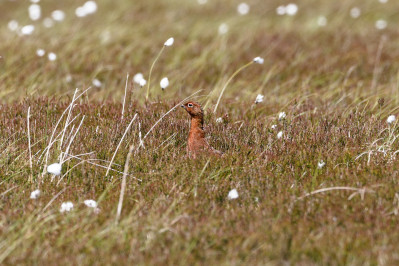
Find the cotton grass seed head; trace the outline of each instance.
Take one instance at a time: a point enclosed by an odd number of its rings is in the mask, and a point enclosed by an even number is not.
[[[98,87],[96,88],[100,88],[102,86],[102,82],[100,80],[96,79],[95,78],[92,82],[93,86]]]
[[[16,31],[18,29],[19,25],[17,21],[16,20],[12,20],[8,22],[8,29],[11,31]]]
[[[276,9],[277,16],[278,15],[285,15],[286,13],[286,7],[282,5],[280,7],[279,5]]]
[[[83,6],[83,7],[85,10],[87,14],[92,14],[96,12],[97,10],[97,5],[95,1],[87,1]]]
[[[97,5],[95,1],[87,1],[84,5],[77,8],[76,7],[75,14],[78,17],[84,17],[88,15],[93,14],[97,11]]]
[[[264,101],[264,95],[258,94],[255,100],[255,104],[256,104],[260,103]]]
[[[225,23],[223,23],[219,25],[218,31],[219,35],[223,35],[227,33],[229,29],[228,25]]]
[[[58,176],[61,175],[62,165],[58,163],[54,163],[50,165],[47,168],[47,172],[54,175]]]
[[[162,89],[163,90],[169,86],[169,81],[167,77],[165,77],[160,81],[160,85]]]
[[[65,202],[61,204],[60,211],[61,213],[68,212],[72,210],[74,206],[72,202],[68,201],[69,202]]]
[[[278,116],[278,119],[281,120],[282,120],[286,118],[286,113],[284,112],[280,112]]]
[[[324,167],[325,166],[325,162],[322,160],[318,162],[318,168],[320,169]]]
[[[40,191],[41,190],[37,189],[33,191],[32,191],[30,195],[30,199],[37,199],[40,195]]]
[[[323,27],[327,25],[327,18],[324,16],[319,16],[317,20],[317,22],[318,26]]]
[[[387,123],[389,124],[393,123],[396,119],[395,115],[390,115],[387,119]]]
[[[173,45],[174,41],[174,38],[172,37],[170,38],[166,41],[165,40],[164,46],[165,46],[169,47]]]
[[[361,11],[360,8],[356,7],[353,7],[350,11],[350,16],[353,18],[357,18],[361,15]]]
[[[33,25],[25,25],[27,26],[23,26],[21,29],[21,34],[24,35],[30,35],[34,32],[35,28],[35,26]]]
[[[78,7],[77,9],[76,7],[75,14],[77,17],[85,17],[87,14],[86,10],[82,7]]]
[[[283,133],[281,130],[279,133],[278,131],[277,138],[280,139],[281,139],[283,135]]]
[[[277,124],[276,126],[275,124],[271,126],[271,130],[272,128],[273,130],[277,128]]]
[[[287,15],[292,16],[296,15],[296,14],[298,11],[298,7],[295,3],[291,3],[287,5],[286,8],[286,13]]]
[[[88,15],[90,15],[96,13],[97,9],[97,3],[93,1],[87,1],[84,5],[77,8],[76,7],[75,14],[76,16],[80,18],[82,18]]]
[[[41,49],[37,49],[36,54],[38,55],[36,56],[43,57],[45,54],[45,50]]]
[[[30,19],[33,21],[39,20],[41,16],[41,7],[37,4],[33,4],[29,6],[28,10]]]
[[[133,80],[136,84],[140,84],[140,82],[143,78],[144,80],[144,77],[142,73],[138,73],[134,75]]]
[[[52,17],[55,21],[59,21],[59,22],[64,20],[65,18],[65,13],[61,10],[56,10],[54,11],[53,11],[51,15]]]
[[[142,87],[146,85],[147,81],[144,78],[142,73],[138,73],[134,75],[133,80],[136,84],[138,84]]]
[[[87,207],[92,208],[96,208],[97,206],[97,202],[91,199],[87,200],[85,200],[84,203]]]
[[[239,15],[244,15],[248,14],[250,10],[250,6],[246,3],[240,3],[237,7],[237,11]]]
[[[72,76],[69,74],[67,74],[65,78],[65,81],[68,83],[72,82]]]
[[[57,59],[57,55],[55,53],[51,52],[48,54],[48,59],[51,61],[55,61]]]
[[[231,189],[233,190],[229,191],[227,198],[230,200],[237,199],[239,197],[238,192],[236,189]]]
[[[256,57],[252,60],[256,63],[259,64],[263,64],[264,63],[264,59],[260,57]]]
[[[140,80],[139,84],[142,88],[143,87],[146,85],[147,82],[144,78]]]
[[[223,118],[221,117],[220,117],[216,119],[216,123],[222,123],[223,122]]]
[[[383,20],[384,19],[380,19],[376,21],[375,26],[378,30],[382,30],[386,28],[387,26],[387,21]]]
[[[54,25],[54,21],[50,18],[45,18],[43,21],[43,23],[44,27],[49,28],[53,26]]]

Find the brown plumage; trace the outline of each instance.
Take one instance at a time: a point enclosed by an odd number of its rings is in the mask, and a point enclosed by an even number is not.
[[[214,155],[221,156],[223,152],[216,150],[209,145],[205,138],[205,133],[203,128],[204,124],[204,113],[201,107],[198,103],[194,102],[188,102],[181,106],[183,108],[188,112],[191,117],[191,124],[188,139],[187,151],[190,157],[196,158],[197,155],[202,152],[206,152]]]

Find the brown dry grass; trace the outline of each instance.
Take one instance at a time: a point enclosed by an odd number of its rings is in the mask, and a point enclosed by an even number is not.
[[[34,36],[20,37],[5,27],[0,28],[0,102],[0,262],[7,264],[210,264],[263,264],[393,265],[398,263],[398,234],[399,190],[396,151],[399,147],[394,137],[397,132],[396,124],[388,126],[386,119],[389,114],[396,114],[399,101],[397,76],[399,48],[396,42],[397,3],[391,1],[385,5],[371,1],[337,3],[328,1],[303,1],[296,17],[280,17],[274,14],[278,1],[252,1],[249,16],[237,17],[235,0],[198,6],[196,2],[164,1],[141,1],[133,5],[128,0],[115,3],[99,1],[99,13],[81,20],[73,16],[74,7],[83,3],[74,1],[67,4],[42,3],[44,13],[60,7],[67,12],[67,20],[48,30],[39,27]],[[212,146],[227,153],[222,159],[204,157],[194,160],[187,159],[185,151],[189,119],[183,110],[174,110],[159,123],[144,141],[145,149],[140,149],[132,156],[123,207],[119,223],[115,223],[122,175],[113,171],[105,177],[106,169],[75,159],[68,160],[63,166],[63,174],[72,169],[59,184],[47,174],[40,185],[38,180],[44,166],[42,154],[48,143],[56,122],[70,103],[75,87],[87,88],[95,77],[103,82],[102,88],[93,88],[79,100],[72,113],[79,116],[67,129],[67,140],[84,115],[85,119],[71,146],[70,154],[92,153],[81,158],[107,166],[128,124],[137,112],[138,117],[124,139],[114,161],[113,169],[122,172],[130,145],[139,145],[139,121],[143,136],[163,114],[188,95],[202,89],[196,100],[206,105],[206,129]],[[175,45],[166,49],[155,66],[152,78],[151,101],[144,104],[145,90],[129,82],[125,118],[120,120],[126,73],[143,72],[147,77],[149,68],[164,41],[171,36],[175,37]],[[4,26],[13,17],[26,24],[26,2],[6,2],[0,10],[0,21]],[[234,71],[258,55],[265,58],[265,65],[253,65],[238,75],[228,87],[216,114],[211,113],[221,88]],[[30,172],[27,127],[27,110],[31,107],[30,130],[32,147],[34,183],[29,183]],[[57,141],[51,149],[49,163],[56,162],[68,144]],[[37,48],[57,52],[58,58],[55,63],[34,55]],[[329,187],[352,187],[360,191],[333,190],[302,198],[307,193]],[[97,215],[82,203],[89,198],[97,200],[101,211]],[[72,201],[76,207],[70,213],[58,213],[61,202]],[[163,93],[157,86],[162,76],[169,76],[172,85]],[[388,29],[381,31],[374,29],[375,20],[382,17],[388,19]],[[347,13],[354,5],[362,8],[362,16],[355,21]],[[222,21],[231,26],[228,35],[218,37],[217,28]],[[328,25],[322,29],[314,24],[320,14],[328,17]],[[239,199],[229,201],[226,196],[232,188],[238,189]],[[39,187],[42,193],[38,200],[29,200],[30,192]],[[265,102],[255,105],[254,100],[258,93],[265,94]],[[279,111],[287,112],[286,120],[277,121]],[[65,122],[65,116],[56,132],[60,133]],[[317,165],[322,160],[327,164],[321,170]],[[276,137],[278,131],[284,131],[282,140]],[[73,76],[70,84],[64,79],[68,75]],[[222,116],[224,122],[216,123],[215,119]]]

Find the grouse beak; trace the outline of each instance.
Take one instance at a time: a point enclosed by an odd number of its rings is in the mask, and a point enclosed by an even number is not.
[[[183,105],[180,106],[183,108],[185,108],[185,106]]]

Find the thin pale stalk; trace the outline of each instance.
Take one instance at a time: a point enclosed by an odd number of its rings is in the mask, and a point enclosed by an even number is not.
[[[68,155],[76,159],[85,161],[87,163],[101,168],[108,169],[108,168],[109,167],[105,166],[91,162],[93,160],[93,161],[98,159],[90,159],[85,160],[79,157],[74,156],[72,155]],[[113,171],[120,174],[123,174],[123,172],[115,170],[111,168],[111,169],[108,170]],[[133,179],[140,181],[141,181],[143,180],[133,177]]]
[[[246,68],[254,63],[254,61],[251,61],[245,65],[241,67],[235,72],[233,74],[228,80],[224,86],[220,94],[215,107],[213,112],[216,113],[217,108],[219,104],[223,94],[227,86],[236,75]]]
[[[30,169],[30,173],[29,182],[32,183],[33,181],[33,170],[32,157],[31,146],[30,129],[30,107],[28,108],[27,121],[27,125],[28,141],[29,157]]]
[[[107,170],[105,176],[108,176],[108,174],[114,159],[124,138],[130,128],[132,124],[135,120],[137,118],[137,114],[135,114],[133,118],[130,122],[123,135],[114,153]]]
[[[75,156],[80,158],[81,156],[90,155],[91,155],[96,152],[92,151],[92,152],[80,154],[75,155]],[[63,161],[64,163],[74,158],[72,157],[70,157],[68,158]],[[64,153],[65,157],[69,155],[69,154]]]
[[[139,137],[139,148],[140,146],[144,148],[142,149],[145,149],[144,144],[142,138],[141,128],[141,124],[139,121],[139,135],[138,133]]]
[[[73,103],[75,100],[76,95],[78,91],[78,88],[76,88],[74,93],[67,117],[64,128],[61,138],[60,143],[60,150],[62,150],[63,139],[64,139],[65,134],[68,123],[74,106]],[[61,152],[59,160],[61,161],[62,159],[62,154]]]
[[[118,223],[121,213],[123,205],[124,194],[126,189],[126,180],[127,174],[129,170],[129,163],[131,156],[133,152],[134,145],[132,144],[129,149],[129,151],[125,162],[123,175],[122,179],[120,195],[117,209],[116,220],[115,222]]]
[[[121,120],[125,119],[124,118],[124,113],[125,105],[127,90],[129,75],[127,72],[126,84],[125,85],[125,89],[122,108]]]
[[[75,133],[72,137],[66,150],[65,153],[69,153],[69,151],[73,141],[74,140],[82,125],[85,118],[85,116],[83,116],[81,121]],[[62,156],[61,156],[60,164],[62,164],[64,160],[66,155]],[[62,155],[62,153],[60,154]]]
[[[373,191],[368,189],[362,188],[344,187],[328,187],[330,188],[325,188],[316,190],[312,192],[308,193],[303,196],[298,198],[298,200],[303,199],[306,197],[316,194],[329,191],[338,190],[342,190],[357,191],[361,191],[363,190],[369,192]]]
[[[146,97],[146,101],[148,100],[149,96],[150,85],[151,81],[151,77],[152,71],[154,67],[155,64],[159,58],[163,51],[165,47],[164,45],[162,48],[155,59],[150,69],[148,81]]]
[[[46,209],[49,208],[54,201],[68,188],[66,187],[63,189],[53,197],[43,209],[41,212],[42,215]],[[38,218],[39,219],[41,215],[39,215]]]
[[[0,195],[2,197],[8,193],[9,192],[13,190],[18,187],[20,186],[18,185],[17,185],[13,187],[9,189],[8,189],[2,193]]]

